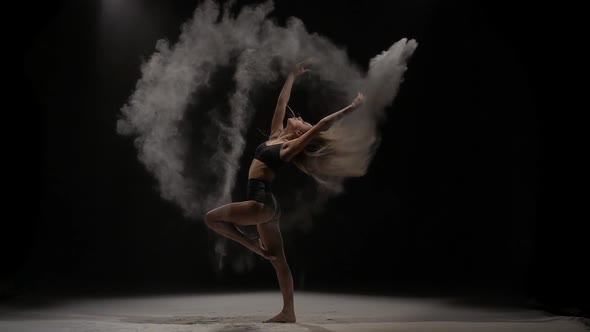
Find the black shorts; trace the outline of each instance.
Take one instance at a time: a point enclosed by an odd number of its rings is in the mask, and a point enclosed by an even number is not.
[[[272,207],[274,211],[274,214],[267,222],[278,220],[280,216],[280,206],[278,201],[272,192],[271,186],[271,182],[266,180],[254,178],[249,178],[246,199],[247,200],[254,200],[263,203]],[[256,225],[235,225],[238,230],[246,236],[251,239],[259,238],[259,236]]]

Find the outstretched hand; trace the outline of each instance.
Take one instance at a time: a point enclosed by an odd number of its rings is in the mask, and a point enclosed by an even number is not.
[[[261,240],[259,239],[258,241],[254,240],[252,242],[251,250],[264,258],[270,260],[277,260],[276,256],[270,254],[270,253],[263,245]]]
[[[362,104],[364,103],[365,99],[364,95],[361,93],[359,91],[356,97],[351,104],[352,107],[356,109],[357,108]]]
[[[295,66],[291,72],[296,76],[298,76],[302,74],[310,71],[309,67],[310,65],[311,59],[308,59],[306,60],[295,65]]]

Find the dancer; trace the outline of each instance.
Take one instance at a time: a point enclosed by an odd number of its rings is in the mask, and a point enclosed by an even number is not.
[[[282,238],[279,226],[280,206],[272,192],[271,183],[283,165],[292,161],[299,169],[312,176],[315,169],[322,167],[317,162],[319,156],[329,157],[329,138],[323,135],[335,122],[346,114],[356,109],[364,101],[364,97],[360,92],[350,105],[322,119],[313,126],[294,114],[287,121],[287,126],[282,126],[293,83],[297,77],[309,71],[307,62],[298,63],[288,75],[280,94],[271,123],[269,139],[258,146],[248,172],[248,180],[247,197],[245,201],[225,204],[206,213],[205,222],[212,230],[239,243],[270,261],[275,269],[283,299],[283,307],[280,313],[264,322],[296,322],[293,294],[293,278],[285,257]]]

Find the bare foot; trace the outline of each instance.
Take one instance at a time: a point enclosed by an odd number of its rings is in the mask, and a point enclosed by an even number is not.
[[[263,246],[261,241],[253,240],[249,248],[249,249],[258,254],[266,259],[271,260],[276,260],[276,256],[270,255],[267,250]]]
[[[287,313],[283,311],[281,311],[281,312],[272,318],[269,319],[265,321],[262,322],[266,323],[294,323],[296,322],[296,318],[294,313]]]

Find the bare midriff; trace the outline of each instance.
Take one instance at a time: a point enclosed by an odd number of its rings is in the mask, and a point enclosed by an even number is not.
[[[263,179],[264,180],[270,181],[274,178],[274,174],[272,170],[265,164],[261,161],[257,159],[253,159],[249,169],[248,176],[249,180],[251,178]]]

